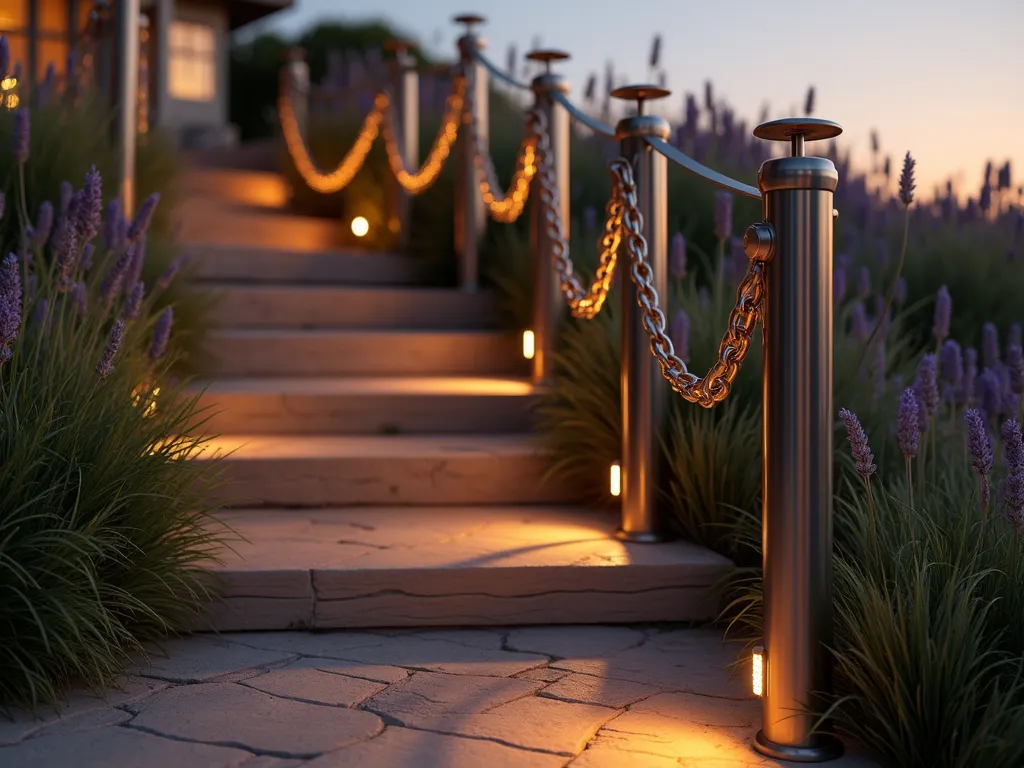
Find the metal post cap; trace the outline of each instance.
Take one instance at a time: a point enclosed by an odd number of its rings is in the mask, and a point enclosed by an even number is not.
[[[465,25],[469,31],[472,31],[473,26],[486,22],[485,18],[481,16],[473,14],[465,14],[454,17],[454,22]]]
[[[555,61],[566,60],[570,58],[570,54],[561,50],[555,49],[538,49],[529,52],[525,55],[526,60],[544,62],[547,73],[551,71],[551,62]]]
[[[773,227],[767,222],[757,222],[752,224],[745,230],[742,240],[744,251],[749,259],[759,261],[767,261],[772,257],[774,250],[774,243],[775,235]]]
[[[805,142],[834,138],[844,131],[839,124],[832,121],[816,118],[804,117],[802,118],[785,118],[771,121],[758,125],[753,132],[754,137],[772,141],[789,142],[795,137],[802,137]]]
[[[416,46],[412,41],[402,38],[390,38],[383,43],[383,49],[388,52],[398,54],[406,53],[415,50]]]

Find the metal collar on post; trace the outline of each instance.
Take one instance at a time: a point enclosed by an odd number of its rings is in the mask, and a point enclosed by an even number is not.
[[[616,137],[620,141],[629,137],[651,136],[665,140],[671,135],[671,127],[667,120],[658,116],[645,114],[644,105],[648,101],[664,98],[672,92],[658,86],[650,85],[634,85],[617,88],[610,93],[612,97],[624,100],[635,100],[637,104],[637,114],[633,116],[624,118],[616,125]]]

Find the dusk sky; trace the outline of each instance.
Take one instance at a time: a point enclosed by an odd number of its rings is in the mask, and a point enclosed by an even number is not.
[[[766,101],[773,119],[795,110],[801,115],[808,86],[816,86],[816,115],[837,121],[845,127],[844,143],[859,161],[868,157],[870,131],[877,128],[884,152],[892,155],[895,167],[908,148],[918,160],[919,190],[930,198],[933,186],[952,176],[961,196],[977,195],[985,160],[1012,161],[1014,187],[1024,180],[1024,0],[873,0],[804,2],[796,6],[758,0],[723,0],[697,3],[684,0],[522,0],[499,2],[484,0],[295,0],[295,7],[257,28],[296,33],[323,19],[359,21],[382,18],[392,22],[438,58],[451,58],[459,28],[449,20],[458,13],[475,12],[489,19],[482,30],[492,59],[504,68],[511,43],[523,54],[536,42],[569,51],[574,57],[564,68],[578,100],[591,71],[602,75],[607,60],[634,83],[650,80],[647,62],[654,33],[662,33],[662,66],[667,70],[672,112],[678,115],[687,90],[702,95],[704,80],[712,79],[717,93],[735,108],[738,118],[754,123]]]

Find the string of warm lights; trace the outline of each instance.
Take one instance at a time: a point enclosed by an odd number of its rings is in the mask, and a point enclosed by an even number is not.
[[[446,108],[439,131],[424,163],[418,171],[411,173],[406,169],[397,141],[392,104],[388,104],[382,130],[390,166],[395,177],[405,191],[416,196],[431,186],[440,174],[458,134],[460,120],[463,110],[466,87],[465,77],[455,77],[453,88],[446,101]]]
[[[285,85],[280,92],[278,100],[278,110],[285,144],[298,172],[308,186],[315,191],[327,194],[339,191],[348,185],[362,166],[378,134],[388,103],[386,94],[377,94],[373,108],[365,118],[356,141],[336,168],[328,173],[317,168],[306,147],[291,100],[291,89]]]

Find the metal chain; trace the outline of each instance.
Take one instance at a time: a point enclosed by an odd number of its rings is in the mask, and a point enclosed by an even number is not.
[[[618,179],[624,206],[623,221],[626,247],[632,261],[632,277],[638,289],[638,302],[644,313],[643,323],[651,339],[651,349],[671,387],[689,401],[710,408],[726,399],[750,347],[752,333],[762,314],[765,286],[763,261],[751,259],[746,273],[738,288],[736,304],[730,313],[728,327],[720,345],[718,359],[703,379],[689,372],[684,362],[676,356],[671,340],[667,334],[665,316],[659,306],[659,298],[653,286],[653,273],[647,257],[647,243],[642,233],[642,216],[638,208],[636,187],[630,162],[619,157],[610,164],[611,173]]]
[[[377,94],[373,108],[366,117],[355,142],[343,159],[333,171],[324,172],[317,168],[305,144],[292,103],[292,90],[286,78],[279,92],[278,105],[279,117],[286,146],[298,172],[309,187],[315,191],[327,194],[339,191],[348,185],[362,167],[378,133],[387,101],[386,94]]]
[[[531,183],[537,171],[536,153],[537,133],[530,112],[527,112],[525,134],[517,154],[516,167],[508,189],[500,199],[496,197],[495,190],[500,190],[500,185],[490,152],[479,131],[478,117],[474,100],[474,88],[469,88],[466,99],[466,119],[470,132],[472,145],[474,149],[474,164],[481,196],[493,220],[505,223],[515,222],[523,212],[529,197]]]
[[[536,125],[540,213],[552,251],[552,255],[562,291],[574,317],[590,320],[599,313],[607,297],[615,271],[623,219],[623,197],[620,179],[612,172],[612,193],[606,206],[606,220],[603,234],[600,240],[601,251],[595,277],[589,289],[585,289],[574,271],[560,211],[560,196],[550,158],[551,152],[546,116],[543,111],[535,108],[528,113]]]
[[[446,100],[446,108],[439,131],[425,161],[419,170],[414,173],[408,172],[398,146],[393,106],[389,101],[385,111],[382,131],[390,167],[396,179],[406,192],[417,195],[425,191],[436,181],[442,170],[458,134],[459,122],[463,112],[466,90],[466,79],[462,74],[456,73],[453,78],[453,88]]]

